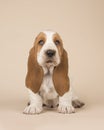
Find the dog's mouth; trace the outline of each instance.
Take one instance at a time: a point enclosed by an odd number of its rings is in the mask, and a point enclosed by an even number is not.
[[[47,60],[46,63],[53,63],[55,61],[51,60]]]
[[[46,60],[46,66],[50,67],[51,66],[56,66],[56,64],[57,64],[55,60],[51,59],[47,59],[49,60]]]

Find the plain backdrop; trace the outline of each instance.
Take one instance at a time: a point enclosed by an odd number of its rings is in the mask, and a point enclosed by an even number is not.
[[[36,130],[63,129],[86,129],[104,129],[104,65],[104,0],[0,0],[0,130],[8,130],[17,129],[21,130],[26,129]],[[56,31],[60,34],[62,38],[64,43],[64,47],[67,51],[69,55],[69,65],[71,81],[74,87],[74,88],[81,100],[87,104],[82,109],[78,109],[76,113],[68,115],[58,114],[56,111],[48,110],[39,115],[35,115],[31,116],[23,115],[22,112],[25,107],[28,100],[28,94],[25,87],[25,79],[27,68],[27,59],[29,50],[33,45],[36,35],[41,31],[47,29],[51,29]]]

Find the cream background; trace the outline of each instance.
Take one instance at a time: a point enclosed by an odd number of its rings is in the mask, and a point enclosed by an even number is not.
[[[66,130],[85,129],[83,130],[92,129],[104,129],[104,1],[102,0],[0,0],[0,130],[12,130],[16,129],[21,130],[25,129],[38,130],[60,129],[61,130],[65,129]],[[66,50],[69,52],[70,70],[71,80],[73,84],[76,91],[80,97],[87,105],[81,109],[77,110],[75,114],[66,115],[60,114],[55,111],[48,110],[41,114],[32,116],[23,115],[22,112],[28,100],[28,94],[25,88],[24,81],[26,73],[26,68],[28,52],[31,47],[32,47],[35,37],[40,31],[46,29],[52,29],[58,32],[62,36]]]

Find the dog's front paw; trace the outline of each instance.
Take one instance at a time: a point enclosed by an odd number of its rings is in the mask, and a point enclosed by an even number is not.
[[[43,109],[42,110],[42,106],[37,106],[32,104],[31,106],[31,104],[25,108],[23,112],[25,114],[37,114],[41,113]]]
[[[59,104],[58,108],[58,112],[61,113],[66,114],[75,113],[75,110],[73,106],[71,105],[64,105],[60,104],[62,105]]]

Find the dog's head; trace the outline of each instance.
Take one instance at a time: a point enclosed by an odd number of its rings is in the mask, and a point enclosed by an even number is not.
[[[44,31],[40,33],[39,33],[35,40],[33,48],[30,51],[30,53],[28,61],[28,72],[26,78],[26,86],[30,88],[35,92],[38,92],[40,88],[43,79],[44,73],[42,67],[48,67],[52,66],[54,67],[53,74],[53,82],[56,90],[59,95],[63,95],[65,92],[69,90],[69,86],[68,69],[68,63],[67,54],[64,48],[63,47],[63,43],[61,38],[58,33],[51,31]]]
[[[35,43],[34,47],[35,46],[37,53],[37,62],[38,62],[40,66],[46,66],[48,67],[52,66],[56,66],[60,63],[63,51],[63,44],[61,39],[58,33],[57,33],[50,31],[43,31],[45,32],[41,32],[36,38]]]

